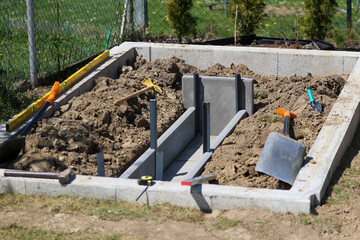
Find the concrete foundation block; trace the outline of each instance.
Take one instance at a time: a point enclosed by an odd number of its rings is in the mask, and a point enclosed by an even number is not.
[[[220,63],[228,68],[232,64],[236,65],[243,64],[250,68],[253,71],[260,74],[269,75],[276,75],[277,71],[277,61],[278,57],[276,52],[271,52],[266,49],[261,48],[257,49],[250,49],[247,47],[240,47],[232,48],[226,47],[228,48],[219,48],[214,50],[214,63],[212,64]]]

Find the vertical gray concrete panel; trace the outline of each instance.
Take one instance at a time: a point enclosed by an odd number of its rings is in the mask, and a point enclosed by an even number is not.
[[[195,136],[195,108],[189,108],[162,136],[158,139],[158,151],[163,152],[163,165],[164,171],[168,167],[175,158],[175,157],[179,155],[183,150]]]
[[[245,109],[249,115],[253,115],[254,111],[254,80],[245,78],[246,79],[242,79],[242,83],[243,82],[245,87],[242,93],[243,95],[244,93],[245,99],[244,98],[245,107],[242,109]]]
[[[158,144],[157,151],[163,153],[163,170],[165,170],[171,163],[182,151],[195,136],[195,109],[191,107],[158,139]],[[155,150],[149,148],[145,153],[140,156],[119,178],[138,178],[145,175],[150,175],[152,176],[155,170],[154,167],[155,155]]]
[[[142,47],[135,47],[134,49],[136,53],[136,56],[140,56],[148,61],[152,61],[151,54],[151,46],[146,46]]]
[[[155,150],[150,148],[144,152],[120,177],[121,178],[138,178],[145,175],[152,175],[154,170],[154,163],[156,155],[155,154]]]
[[[199,100],[210,102],[211,109],[210,122],[210,135],[218,135],[236,114],[235,78],[225,77],[218,77],[200,76],[201,83],[199,93]],[[183,76],[182,81],[182,95],[185,108],[193,106],[193,76]],[[249,111],[253,113],[253,96],[253,81],[250,79],[242,79],[245,86],[245,96],[244,100],[249,101],[244,104]],[[201,115],[199,121],[203,121]]]

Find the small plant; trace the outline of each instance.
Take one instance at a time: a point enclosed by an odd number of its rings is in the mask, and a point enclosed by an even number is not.
[[[171,26],[175,29],[177,37],[178,37],[178,41],[181,42],[183,36],[189,33],[194,33],[195,31],[196,19],[191,15],[190,10],[193,6],[193,1],[191,0],[169,0],[167,4],[166,9],[168,20]]]
[[[266,5],[264,0],[233,0],[229,5],[229,12],[231,17],[237,24],[236,28],[240,31],[241,34],[250,34],[254,33],[258,29],[260,24],[266,15],[265,16],[264,10]]]
[[[24,108],[30,104],[31,102],[35,100],[35,98],[33,97],[29,97],[24,93],[20,93],[15,90],[13,86],[14,86],[10,81],[6,81],[0,74],[0,124],[1,124],[16,114],[20,109]]]
[[[307,37],[311,38],[325,39],[330,31],[332,27],[331,28],[332,19],[335,15],[337,4],[336,0],[305,0],[304,3],[305,14],[302,19],[302,24],[304,27],[304,31]]]
[[[259,118],[259,121],[264,122],[273,123],[277,122],[281,122],[282,121],[281,117],[277,116],[271,116],[267,114],[264,115]]]
[[[254,99],[261,100],[268,98],[268,93],[264,92],[256,92],[254,95]]]
[[[265,230],[265,223],[261,220],[259,219],[255,221],[255,231],[261,233],[263,233]]]
[[[232,220],[225,218],[220,217],[220,218],[215,221],[212,225],[213,228],[217,230],[226,230],[237,226],[240,222],[241,221],[236,220]]]
[[[300,214],[299,216],[301,221],[302,222],[306,225],[311,225],[312,223],[312,222],[309,215],[304,214]]]

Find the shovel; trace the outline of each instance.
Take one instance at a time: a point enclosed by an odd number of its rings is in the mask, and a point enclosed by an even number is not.
[[[159,92],[161,95],[162,93],[162,91],[160,87],[152,83],[151,79],[149,78],[145,78],[142,82],[142,84],[146,85],[147,87],[132,94],[118,100],[114,101],[115,106],[116,105],[120,105],[123,102],[137,96],[150,90],[153,90]]]
[[[56,81],[53,86],[50,94],[42,108],[41,108],[31,121],[25,128],[18,137],[12,138],[5,141],[0,144],[0,163],[4,163],[9,162],[15,159],[23,148],[24,148],[25,144],[25,136],[30,130],[36,121],[40,118],[47,108],[50,105],[54,102],[57,96],[59,89],[59,83],[60,82]]]
[[[289,137],[290,120],[296,118],[296,115],[284,109],[278,108],[276,112],[284,117],[284,131],[282,135],[276,132],[271,132],[268,137],[255,169],[256,171],[264,173],[274,177],[288,184],[292,185],[299,171],[302,166],[306,148],[304,144],[297,141]]]
[[[322,110],[322,107],[320,103],[319,102],[314,100],[312,93],[310,88],[307,88],[307,92],[310,100],[310,104],[309,105],[311,106],[310,110],[315,110],[319,112],[323,111]]]

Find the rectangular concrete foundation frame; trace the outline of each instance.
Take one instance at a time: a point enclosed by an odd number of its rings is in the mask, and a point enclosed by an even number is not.
[[[122,66],[127,62],[133,62],[137,56],[143,55],[147,60],[154,60],[172,55],[182,58],[189,64],[202,68],[218,63],[228,66],[232,63],[236,64],[244,64],[257,73],[267,75],[289,76],[295,74],[305,76],[310,72],[314,75],[351,74],[344,88],[332,109],[319,135],[308,155],[315,160],[316,164],[308,164],[301,169],[293,187],[289,190],[254,189],[241,187],[210,185],[204,184],[200,187],[192,188],[173,183],[157,181],[155,185],[148,189],[149,204],[167,203],[189,207],[220,209],[242,208],[251,209],[266,209],[279,212],[309,213],[313,206],[320,203],[331,178],[344,152],[351,141],[359,121],[360,72],[360,64],[358,60],[360,53],[353,52],[300,50],[236,47],[179,45],[144,43],[132,43],[128,42],[112,49],[110,59],[83,78],[80,82],[94,81],[95,76],[105,76],[116,77]],[[115,200],[134,201],[145,188],[136,184],[136,180],[75,175],[70,184],[62,186],[55,180],[7,177],[3,177],[3,170],[0,170],[0,193],[13,193],[59,195],[64,194],[86,197]],[[69,93],[69,98],[82,91],[77,83]],[[0,136],[2,140],[9,136],[1,126]],[[138,201],[146,204],[145,194]],[[323,69],[330,71],[325,73]]]

